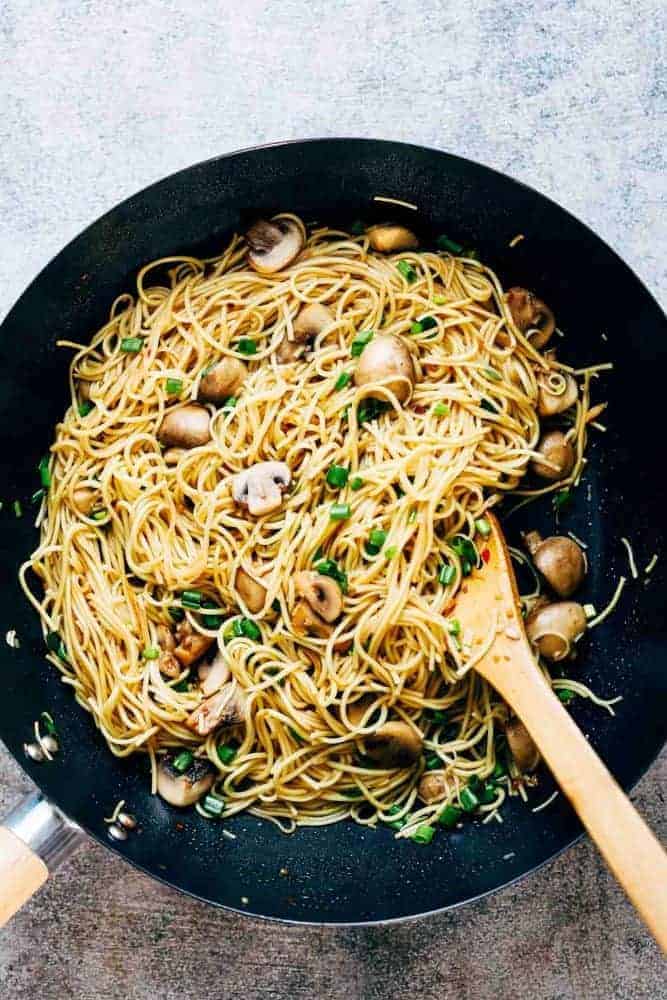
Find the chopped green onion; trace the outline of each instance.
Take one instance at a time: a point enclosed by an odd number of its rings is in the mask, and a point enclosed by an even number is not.
[[[458,255],[463,251],[463,246],[457,242],[448,238],[447,236],[441,235],[436,240],[436,244],[438,248],[449,252]]]
[[[340,569],[334,560],[329,559],[318,562],[314,565],[317,572],[333,579],[338,583],[343,593],[347,593],[348,589],[348,578],[346,573]]]
[[[410,835],[411,840],[419,844],[429,844],[435,835],[436,828],[427,824],[423,824],[418,826],[414,833]]]
[[[470,539],[463,535],[455,535],[449,543],[451,549],[459,556],[462,561],[462,570],[464,575],[468,575],[471,571],[473,566],[477,566],[479,561],[477,551],[474,544]]]
[[[227,745],[219,745],[217,748],[217,753],[220,760],[224,765],[230,765],[237,755],[237,748]]]
[[[386,823],[393,829],[398,831],[406,825],[407,821],[407,817],[401,817],[402,818],[393,821],[385,820]],[[402,811],[402,807],[394,803],[387,811],[387,815],[395,815]]]
[[[216,630],[222,626],[224,619],[220,614],[206,614],[202,616],[202,622],[207,629]],[[202,609],[216,609],[217,607],[214,601],[206,600],[202,602]]]
[[[502,376],[499,372],[494,369],[490,367],[484,367],[484,372],[488,377],[495,381],[502,381]]]
[[[347,789],[341,790],[339,794],[348,799],[357,799],[362,797],[363,793],[356,787],[352,789]]]
[[[359,357],[367,345],[372,339],[374,335],[374,330],[366,330],[358,333],[352,342],[351,347],[351,357]]]
[[[345,467],[336,465],[332,465],[329,469],[326,476],[326,481],[328,485],[334,488],[343,488],[347,483],[349,475],[349,470]]]
[[[183,750],[176,755],[172,762],[173,768],[179,773],[183,774],[188,770],[194,761],[194,757],[191,751],[187,750]]]
[[[182,391],[183,385],[183,381],[180,379],[172,378],[168,378],[166,382],[166,389],[167,393],[171,395],[178,394]]]
[[[333,503],[330,508],[330,520],[337,521],[348,519],[351,515],[351,507],[349,503]]]
[[[193,609],[197,609],[201,608],[202,596],[201,592],[194,590],[189,591],[184,591],[181,595],[181,602],[183,607],[187,607]]]
[[[230,396],[224,400],[222,408],[222,412],[231,412],[236,406],[238,401],[236,397]]]
[[[279,598],[275,598],[272,602],[271,607],[274,612],[280,612],[281,610],[281,606]]]
[[[569,703],[577,695],[572,690],[563,688],[558,690],[557,693],[558,698],[565,704]]]
[[[33,494],[31,498],[31,503],[34,504],[40,502],[45,495],[46,490],[42,487]]]
[[[168,609],[168,613],[174,622],[181,622],[184,618],[184,613],[181,607],[173,606]]]
[[[79,415],[83,418],[89,414],[94,408],[95,404],[90,400],[82,400],[78,405],[78,411]]]
[[[565,506],[571,502],[572,498],[572,491],[570,488],[566,488],[556,493],[553,499],[553,507],[558,511],[562,510]]]
[[[397,555],[399,550],[397,546],[390,546],[385,550],[384,554],[386,559],[391,560]]]
[[[465,787],[460,794],[461,807],[467,812],[472,812],[479,807],[480,802],[474,791],[469,787]]]
[[[447,717],[446,713],[441,710],[430,710],[429,714],[430,720],[434,723],[438,725],[442,725],[447,723]]]
[[[254,355],[257,351],[257,344],[255,340],[251,338],[244,338],[246,337],[240,339],[237,346],[237,350],[241,353],[247,356]]]
[[[497,794],[496,790],[493,784],[489,782],[485,782],[477,793],[481,803],[484,804],[489,804],[496,800]]]
[[[450,564],[443,564],[440,570],[438,578],[439,582],[444,586],[450,585],[456,574],[455,567]]]
[[[450,412],[450,407],[446,403],[439,402],[434,405],[433,409],[433,413],[437,416],[442,416],[440,417],[448,416]]]
[[[54,736],[57,735],[57,730],[53,718],[49,713],[44,711],[40,715],[40,719],[47,733]]]
[[[349,484],[351,489],[354,491],[358,491],[363,485],[363,479],[357,476],[352,479]]]
[[[462,576],[469,576],[472,571],[473,565],[467,560],[462,560]]]
[[[51,475],[49,467],[49,457],[45,456],[39,461],[38,469],[40,477],[41,485],[46,488],[50,487],[51,483]]]
[[[408,261],[404,260],[400,260],[396,265],[398,270],[408,283],[408,284],[412,284],[418,277],[417,273]]]
[[[96,521],[102,521],[107,519],[109,513],[104,509],[93,511],[90,515],[91,518]]]
[[[171,685],[171,689],[176,692],[181,693],[185,693],[189,691],[190,687],[189,674],[185,678]]]
[[[446,304],[447,300],[447,296],[443,295],[435,295],[433,298],[433,303],[437,305],[442,305]]]
[[[324,549],[320,546],[316,551],[313,556],[313,561],[315,561],[319,560],[323,557],[324,553]]]
[[[357,411],[357,420],[361,424],[374,419],[391,408],[391,404],[387,401],[377,399],[373,397],[368,397],[359,404]]]
[[[363,235],[366,231],[366,227],[365,223],[361,220],[356,220],[351,224],[350,229],[350,233],[354,235]]]
[[[202,804],[204,811],[214,818],[220,818],[224,810],[225,802],[213,795],[207,794],[204,798]]]
[[[456,806],[448,803],[441,812],[438,818],[438,823],[449,829],[454,828],[460,820],[463,812]]]
[[[13,510],[16,518],[20,518],[22,516],[23,512],[22,506],[20,500],[16,499],[13,503]]]
[[[297,742],[303,742],[303,738],[299,732],[293,727],[288,727],[290,733]]]
[[[475,525],[476,531],[484,537],[488,537],[491,533],[491,526],[488,520],[484,518],[476,519],[474,523]]]
[[[387,537],[387,532],[381,529],[374,529],[370,532],[369,539],[369,543],[379,549],[381,549],[385,542]]]
[[[461,632],[461,625],[459,619],[446,619],[446,627],[449,634],[453,636],[458,636]]]
[[[410,334],[418,334],[424,331],[422,325],[419,321],[411,323],[410,330]]]
[[[472,774],[468,780],[467,785],[468,788],[474,791],[477,791],[481,784],[481,780],[478,774]]]
[[[491,777],[494,780],[499,780],[507,775],[507,770],[504,764],[497,759]]]
[[[415,522],[417,518],[417,509],[413,508],[410,512],[407,520],[409,525]]]
[[[126,338],[123,338],[120,343],[120,351],[126,353],[137,353],[142,349],[143,343],[143,338],[139,337],[130,337]]]
[[[160,657],[160,648],[153,646],[144,649],[142,655],[144,659],[149,660],[154,660]]]
[[[59,658],[65,662],[69,662],[69,658],[65,646],[61,637],[58,632],[51,632],[47,634],[46,641],[47,649],[52,652],[56,653]]]
[[[335,390],[339,391],[347,387],[351,380],[351,373],[343,371],[338,377],[334,386]]]
[[[426,759],[425,766],[426,770],[434,770],[439,768],[442,766],[442,762],[440,758],[437,754],[430,754]]]
[[[246,618],[242,618],[240,624],[241,631],[242,635],[257,642],[262,639],[261,631],[254,621]]]
[[[483,398],[480,403],[481,408],[491,413],[498,413],[498,409],[489,399]]]

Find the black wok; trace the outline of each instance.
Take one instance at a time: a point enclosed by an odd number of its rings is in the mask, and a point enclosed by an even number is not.
[[[341,225],[354,219],[407,218],[425,237],[442,232],[479,251],[505,282],[534,288],[553,307],[566,336],[561,356],[571,362],[614,361],[615,372],[601,378],[595,399],[609,399],[608,434],[593,434],[589,466],[564,525],[588,542],[591,570],[584,598],[602,608],[628,564],[619,536],[631,538],[641,568],[665,545],[665,509],[662,425],[667,364],[667,321],[654,300],[630,269],[589,229],[547,198],[488,168],[435,150],[374,140],[314,140],[239,152],[186,169],[129,199],[89,227],[47,266],[10,312],[0,331],[0,471],[4,508],[0,516],[2,630],[16,629],[23,644],[4,653],[0,736],[44,794],[90,834],[154,877],[212,903],[262,916],[308,922],[373,922],[423,914],[469,901],[509,883],[544,863],[580,835],[580,825],[562,796],[536,815],[515,798],[503,810],[504,824],[469,822],[464,830],[438,836],[429,846],[394,840],[389,830],[370,831],[349,823],[299,831],[288,838],[267,822],[244,815],[225,824],[237,839],[223,839],[218,824],[175,810],[149,794],[147,759],[140,754],[123,763],[112,757],[93,725],[43,657],[39,621],[17,585],[16,569],[35,545],[37,534],[30,517],[15,519],[10,502],[19,497],[25,506],[38,485],[36,466],[68,401],[67,369],[71,352],[55,348],[56,339],[87,340],[143,262],[163,255],[196,250],[209,253],[256,215],[286,210]],[[623,694],[615,717],[579,698],[572,705],[574,716],[622,785],[630,788],[657,755],[667,735],[666,701],[665,562],[659,560],[649,586],[631,580],[614,615],[595,631],[572,671],[602,695]],[[44,709],[53,713],[62,737],[62,750],[50,764],[27,760],[22,749],[34,721]],[[122,797],[140,820],[141,830],[120,845],[110,843],[103,818]],[[547,500],[510,518],[505,525],[511,541],[521,528],[554,529],[551,503]],[[419,213],[372,201],[377,194],[406,200],[419,206]],[[543,802],[554,787],[545,773],[531,802]],[[511,250],[507,244],[520,231],[527,237]]]

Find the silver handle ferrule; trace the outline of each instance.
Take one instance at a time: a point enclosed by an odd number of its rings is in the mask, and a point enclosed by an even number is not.
[[[20,839],[43,860],[49,870],[53,870],[75,851],[83,839],[84,835],[78,826],[70,821],[58,808],[49,802],[38,792],[31,792],[22,799],[4,819],[3,825]]]

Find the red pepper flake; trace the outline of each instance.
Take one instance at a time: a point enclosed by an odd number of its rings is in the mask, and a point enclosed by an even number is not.
[[[413,408],[415,412],[419,414],[423,414],[426,412],[426,408],[424,405],[420,404],[415,404]]]
[[[486,563],[488,563],[490,559],[490,549],[486,548],[482,550],[481,554],[482,560]]]

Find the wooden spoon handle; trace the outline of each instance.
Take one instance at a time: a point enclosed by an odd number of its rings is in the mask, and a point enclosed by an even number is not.
[[[41,887],[48,877],[48,870],[44,862],[20,839],[5,827],[0,827],[0,928],[4,925],[27,901]]]
[[[518,656],[507,673],[507,683],[500,692],[524,723],[557,781],[619,882],[645,921],[663,951],[667,952],[667,854],[563,706],[530,658]]]

